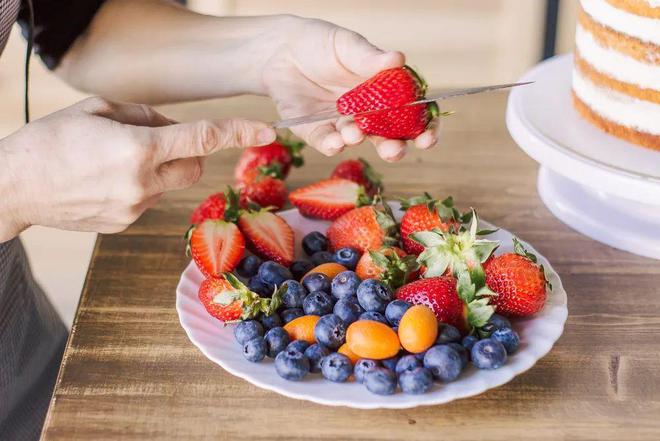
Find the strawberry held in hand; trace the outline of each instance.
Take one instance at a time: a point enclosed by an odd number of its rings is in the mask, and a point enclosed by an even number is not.
[[[233,270],[237,265],[243,256],[245,248],[245,242],[243,236],[237,227],[233,223],[222,220],[206,220],[200,224],[192,226],[185,235],[188,242],[187,251],[202,273],[209,278],[218,278],[225,272]]]
[[[460,214],[453,206],[453,199],[450,197],[442,201],[435,200],[426,192],[424,196],[413,198],[402,202],[401,209],[405,211],[400,224],[400,230],[404,249],[407,253],[419,255],[424,249],[422,245],[411,238],[411,234],[422,231],[429,231],[436,228],[444,232],[449,231],[450,226],[453,226],[455,231],[458,231]]]
[[[244,179],[240,187],[242,206],[247,206],[246,202],[253,203],[262,207],[273,207],[280,210],[286,203],[287,191],[286,186],[282,178],[281,169],[278,164],[272,164],[268,166],[261,166],[247,171],[244,176]]]
[[[398,244],[396,223],[389,208],[386,204],[364,206],[348,211],[333,222],[327,231],[327,235],[331,249],[335,251],[341,248],[348,247],[364,253],[370,250],[377,250],[385,246],[390,246]]]
[[[487,286],[498,294],[491,301],[497,308],[497,312],[503,315],[513,317],[526,317],[537,313],[543,308],[546,298],[546,285],[548,285],[542,266],[538,266],[536,256],[526,251],[520,242],[514,238],[514,253],[507,253],[491,258],[484,263],[484,268]]]
[[[304,146],[303,142],[286,141],[278,139],[270,145],[259,147],[249,147],[243,151],[235,168],[234,173],[236,181],[240,183],[244,181],[248,171],[262,166],[266,166],[274,164],[280,164],[282,179],[284,179],[288,176],[291,166],[300,167],[303,163],[301,152]]]
[[[386,69],[342,95],[337,101],[337,111],[342,114],[351,114],[405,105],[423,98],[426,92],[427,86],[420,76],[409,66]],[[433,118],[438,117],[439,111],[436,102],[431,102],[363,115],[354,115],[355,123],[365,134],[381,136],[386,138],[407,140],[413,139],[422,133]]]
[[[364,188],[351,180],[338,178],[332,178],[317,182],[301,188],[296,189],[289,194],[289,200],[300,212],[304,216],[321,219],[330,220],[336,219],[354,208],[371,202],[364,192]]]
[[[331,175],[331,178],[341,178],[350,180],[364,187],[367,194],[372,196],[379,192],[383,192],[383,186],[381,181],[382,175],[374,170],[370,164],[365,160],[360,158],[358,159],[351,159],[342,161],[336,166]]]
[[[281,304],[281,292],[275,292],[271,298],[262,297],[251,291],[234,276],[230,273],[226,273],[223,278],[212,278],[204,280],[200,286],[198,293],[198,297],[210,315],[224,322],[231,322],[253,318],[260,314],[271,315]]]

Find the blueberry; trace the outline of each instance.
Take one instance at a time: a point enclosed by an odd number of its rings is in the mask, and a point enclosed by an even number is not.
[[[357,297],[360,304],[366,311],[375,311],[383,313],[385,310],[387,305],[391,300],[392,296],[392,292],[388,287],[378,280],[374,279],[367,279],[360,284],[357,290]]]
[[[280,316],[277,312],[273,312],[270,316],[262,315],[260,320],[262,324],[265,329],[270,329],[282,326],[282,320]]]
[[[405,355],[400,358],[397,362],[394,370],[397,375],[401,375],[405,371],[409,371],[422,366],[422,362],[415,355],[409,354],[410,355]]]
[[[390,395],[395,392],[397,384],[397,379],[394,372],[385,368],[376,368],[365,373],[364,379],[364,383],[369,391],[375,394],[382,395]]]
[[[322,359],[321,364],[322,375],[327,379],[333,382],[339,382],[337,383],[345,382],[352,373],[353,369],[350,359],[345,355],[337,353],[332,353]]]
[[[274,286],[270,284],[264,282],[257,276],[253,276],[248,283],[248,289],[258,294],[263,297],[268,297],[272,296],[274,290]]]
[[[283,378],[292,381],[300,381],[310,370],[310,363],[308,358],[301,351],[287,347],[288,348],[278,354],[275,359],[275,366],[277,373]]]
[[[294,280],[301,280],[303,276],[315,267],[310,262],[299,260],[297,260],[292,263],[290,267],[290,272],[291,270]]]
[[[259,336],[252,339],[243,344],[243,354],[245,358],[249,361],[254,362],[262,361],[268,351],[267,344],[264,338]]]
[[[314,291],[306,296],[303,302],[303,309],[306,315],[317,315],[322,316],[331,313],[334,305],[334,303],[330,295],[322,291]]]
[[[490,338],[486,338],[477,342],[472,348],[471,353],[472,362],[477,368],[484,369],[496,369],[502,366],[506,362],[507,356],[505,347],[498,341]]]
[[[271,329],[265,334],[264,339],[267,345],[267,355],[273,359],[276,355],[287,347],[289,343],[289,337],[287,332],[281,327],[276,327]]]
[[[439,346],[434,346],[427,351],[423,362],[425,367],[431,370],[433,377],[443,382],[450,382],[456,379],[459,375],[461,371],[461,359],[456,350],[446,345],[437,345]]]
[[[261,323],[257,321],[253,320],[248,320],[239,322],[234,329],[234,334],[235,338],[239,344],[243,345],[248,341],[256,337],[260,337],[264,335],[264,329]]]
[[[350,297],[341,299],[334,305],[333,312],[336,315],[347,325],[349,325],[354,322],[358,320],[360,316],[364,311],[357,301],[354,297]]]
[[[447,346],[451,347],[452,348],[459,354],[461,362],[461,369],[464,369],[467,365],[469,361],[469,354],[468,350],[459,343],[453,342],[447,344]]]
[[[512,354],[516,352],[519,346],[519,336],[515,331],[510,328],[500,328],[493,332],[490,338],[499,341],[505,348],[508,355]]]
[[[317,342],[331,349],[337,349],[345,342],[346,332],[346,325],[336,314],[328,314],[321,317],[316,324],[314,330],[314,337]]]
[[[318,344],[313,344],[305,349],[304,354],[310,361],[310,371],[313,373],[317,373],[321,372],[321,360],[326,356],[330,354],[330,350],[323,346]]]
[[[310,256],[319,251],[326,251],[328,248],[328,241],[325,235],[317,231],[314,231],[304,236],[302,242],[302,246],[305,253]]]
[[[357,289],[361,282],[360,278],[356,274],[355,272],[348,270],[350,271],[343,271],[335,276],[331,283],[331,290],[332,294],[335,298],[340,299],[347,297],[352,297],[356,295]]]
[[[489,331],[494,331],[498,329],[505,328],[512,328],[511,322],[506,318],[501,315],[497,314],[492,314],[484,327]]]
[[[281,286],[286,287],[286,291],[282,294],[282,303],[285,308],[298,308],[302,307],[304,298],[306,297],[307,293],[303,286],[298,282],[294,280],[287,280]]]
[[[304,311],[300,308],[291,308],[287,309],[284,309],[280,314],[282,320],[285,324],[288,323],[293,320],[304,315]]]
[[[436,344],[446,344],[452,342],[460,342],[462,337],[460,332],[455,326],[445,324],[441,324],[436,341]]]
[[[395,372],[396,368],[396,366],[400,358],[400,354],[398,354],[393,357],[386,359],[382,360],[381,362],[384,367],[394,372]]]
[[[311,263],[316,266],[326,263],[332,262],[333,260],[333,254],[328,251],[318,251],[313,254],[310,258]]]
[[[470,352],[475,343],[478,341],[478,337],[471,335],[467,335],[469,336],[464,337],[462,341],[462,346],[469,352]]]
[[[394,300],[387,305],[385,311],[385,316],[390,325],[398,327],[400,321],[403,315],[411,306],[409,303],[401,300]]]
[[[293,349],[302,352],[304,352],[310,345],[307,341],[303,340],[294,340],[288,344],[286,349]]]
[[[318,291],[322,291],[330,293],[331,289],[331,282],[329,278],[324,274],[320,273],[311,273],[304,277],[302,281],[303,286],[307,289],[308,292]]]
[[[380,363],[378,361],[369,359],[359,359],[355,365],[354,369],[354,373],[355,379],[357,383],[364,383],[364,377],[366,373],[380,367]]]
[[[259,257],[252,255],[248,255],[241,260],[236,268],[238,275],[245,278],[249,278],[253,276],[257,273],[259,267],[262,263],[262,261]]]
[[[258,274],[259,277],[262,281],[272,285],[280,286],[285,281],[293,278],[293,276],[289,269],[278,263],[274,261],[266,261],[259,267]]]
[[[386,319],[384,315],[378,312],[372,311],[368,311],[363,313],[362,313],[359,318],[361,320],[367,320],[376,321],[385,324],[389,326],[389,324]]]
[[[358,251],[349,247],[345,247],[341,248],[334,253],[333,258],[334,262],[342,265],[350,270],[354,270],[360,257],[361,257]]]
[[[427,392],[433,385],[433,375],[429,369],[422,367],[418,367],[405,371],[399,375],[399,382],[402,392],[409,394],[422,394]]]
[[[423,362],[424,357],[427,351],[425,351],[420,353],[414,354],[417,359]]]

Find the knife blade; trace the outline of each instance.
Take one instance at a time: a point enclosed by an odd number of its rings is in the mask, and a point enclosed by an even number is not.
[[[530,84],[534,82],[522,82],[518,83],[511,83],[450,90],[431,94],[425,98],[400,106],[396,106],[363,112],[358,112],[351,114],[341,114],[335,110],[330,110],[309,115],[286,119],[279,120],[271,123],[274,128],[288,128],[293,126],[334,119],[342,117],[371,114],[390,110],[405,107],[437,101],[455,97],[476,94],[495,90],[509,88]]]

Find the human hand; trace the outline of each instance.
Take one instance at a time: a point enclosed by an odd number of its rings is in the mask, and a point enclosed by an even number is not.
[[[112,103],[101,98],[91,98],[26,125],[19,131],[0,141],[0,158],[4,177],[0,178],[0,242],[10,239],[30,225],[37,224],[65,229],[106,233],[120,232],[135,221],[148,208],[154,205],[165,191],[183,189],[197,182],[202,174],[204,156],[226,148],[270,144],[275,138],[275,131],[264,123],[238,119],[228,119],[177,124],[145,105]]]
[[[267,92],[273,99],[281,116],[285,119],[334,109],[337,98],[347,91],[384,69],[403,66],[405,61],[403,53],[397,52],[385,52],[374,46],[359,34],[321,20],[292,17],[284,42],[264,66],[263,80]],[[293,127],[292,131],[326,155],[334,155],[340,152],[347,146],[361,143],[365,136],[356,124],[344,118],[336,122],[326,121]],[[379,137],[370,137],[381,157],[388,161],[397,161],[406,154],[406,141],[387,139]],[[431,148],[437,141],[435,131],[431,128],[414,139],[414,145],[422,149]],[[432,128],[437,122],[432,122]]]

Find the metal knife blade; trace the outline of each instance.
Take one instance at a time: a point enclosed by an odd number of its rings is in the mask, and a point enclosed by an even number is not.
[[[402,106],[398,106],[351,114],[341,114],[335,110],[330,110],[310,115],[280,120],[272,123],[273,128],[288,128],[293,126],[334,119],[342,117],[371,114],[409,106],[443,100],[448,98],[476,94],[501,89],[509,88],[534,83],[532,82],[523,82],[519,83],[513,83],[493,85],[469,88],[457,89],[435,93],[433,93],[423,99],[408,103]]]

